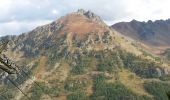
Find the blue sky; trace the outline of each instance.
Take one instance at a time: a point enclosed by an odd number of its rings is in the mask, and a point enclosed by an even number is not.
[[[133,19],[140,20],[138,21],[143,21],[161,19],[166,19],[170,18],[170,12],[169,14],[170,5],[169,7],[170,1],[170,0],[0,0],[0,36],[9,35],[20,34],[24,32],[27,32],[35,28],[35,27],[49,23],[66,14],[77,10],[78,9],[82,8],[86,10],[90,10],[94,12],[100,16],[108,25],[112,24],[116,22],[123,21],[129,21]]]

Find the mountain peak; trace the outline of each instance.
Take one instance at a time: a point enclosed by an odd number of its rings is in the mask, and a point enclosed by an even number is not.
[[[69,33],[76,34],[78,36],[83,36],[90,33],[103,33],[107,31],[108,31],[108,29],[106,25],[104,23],[100,18],[100,17],[90,11],[86,11],[82,9],[80,9],[76,12],[74,12],[62,17],[55,22],[56,23],[58,23],[62,25],[62,27],[59,31],[58,29],[58,33]]]
[[[91,11],[90,10],[86,11],[83,9],[78,9],[77,13],[85,16],[90,19],[99,23],[104,23],[100,17]]]
[[[78,8],[77,13],[84,15],[86,12],[84,9],[79,9]]]

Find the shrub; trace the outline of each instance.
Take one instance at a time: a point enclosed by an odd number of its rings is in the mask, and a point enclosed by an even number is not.
[[[44,84],[46,83],[38,83],[38,85],[36,84],[32,85],[34,86],[32,87],[30,93],[31,91],[31,97],[30,98],[34,100],[40,100],[41,96],[47,94],[49,95],[50,93],[50,96],[58,96],[59,90],[58,89],[53,87],[54,88],[49,88],[49,87]]]
[[[159,79],[163,81],[170,81],[170,75],[164,75],[159,78]]]
[[[170,84],[166,83],[159,82],[153,81],[151,82],[146,82],[144,85],[145,89],[150,93],[153,95],[154,95],[154,99],[157,100],[169,100],[167,94],[168,91],[170,91]]]
[[[81,90],[85,87],[87,86],[87,80],[68,80],[67,82],[66,80],[65,88],[66,90],[74,92],[80,90]]]
[[[156,69],[156,68],[160,67],[153,62],[146,60],[143,59],[133,54],[125,52],[121,52],[123,53],[120,53],[120,56],[124,64],[124,68],[128,69],[133,72],[135,73],[139,76],[145,78],[157,78],[159,77],[157,72]]]
[[[67,96],[67,100],[88,100],[88,96],[83,92],[79,91],[79,92],[72,93]]]
[[[105,53],[102,53],[97,56],[98,61],[97,70],[100,71],[106,71],[110,73],[114,73],[112,72],[118,69],[121,69],[123,67],[123,63],[119,56],[120,55],[116,52],[109,52]]]
[[[85,56],[85,55],[80,57],[80,56],[79,54],[76,60],[75,58],[76,65],[72,66],[72,70],[71,71],[72,73],[77,75],[80,74],[84,74],[85,73],[85,69],[87,69],[90,65],[90,63],[92,59],[91,57]]]
[[[106,78],[102,75],[99,75],[94,77],[93,88],[94,92],[92,96],[91,95],[92,100],[150,100],[152,99],[146,96],[141,96],[136,94],[129,89],[125,87],[122,83],[118,82],[114,83],[107,83],[105,82]]]

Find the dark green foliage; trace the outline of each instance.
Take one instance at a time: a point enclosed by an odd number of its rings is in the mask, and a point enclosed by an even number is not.
[[[103,91],[105,88],[105,79],[104,75],[98,75],[100,76],[95,76],[93,82],[93,88],[94,92],[92,97],[95,98],[99,98],[97,97],[103,98],[100,96],[102,96],[104,91]]]
[[[86,93],[80,91],[72,93],[67,96],[67,100],[88,100],[88,95],[87,97]]]
[[[100,76],[96,76],[94,77],[93,88],[94,92],[92,96],[91,95],[92,100],[148,100],[152,99],[146,96],[140,96],[134,93],[129,89],[125,87],[122,83],[118,82],[114,83],[115,84],[111,83],[107,83],[105,82],[106,78],[102,75],[98,75]]]
[[[61,37],[59,37],[55,38],[59,41],[55,41],[57,42],[52,46],[48,48],[46,52],[48,53],[44,54],[48,56],[48,61],[46,63],[47,67],[45,68],[48,70],[52,69],[57,61],[61,60],[61,59],[66,57],[68,54],[67,47],[59,47],[56,45],[63,45],[66,38],[67,33],[63,33],[65,34]],[[64,25],[61,25],[61,29],[63,26]]]
[[[169,90],[170,92],[170,84],[166,83],[158,82],[154,81],[152,82],[146,82],[144,86],[147,91],[151,94],[154,95],[154,99],[157,100],[169,100],[167,94]]]
[[[170,91],[168,92],[167,93],[168,99],[170,100]]]
[[[80,56],[78,53],[76,56],[76,59],[74,60],[76,64],[77,65],[73,65],[72,68],[71,72],[73,72],[71,73],[78,75],[76,74],[81,74],[85,73],[85,68],[86,70],[89,66],[92,58],[85,55],[80,57]]]
[[[131,53],[128,53],[128,52],[117,49],[116,50],[111,52],[107,51],[108,52],[101,52],[103,51],[95,53],[95,56],[98,62],[97,66],[97,70],[100,71],[106,71],[110,73],[114,73],[112,72],[120,70],[124,67],[125,69],[129,69],[131,71],[135,73],[139,76],[145,78],[158,78],[159,76],[159,74],[156,69],[157,68],[161,69],[162,68],[158,66],[160,65],[156,65],[154,62],[146,60],[145,60]]]
[[[159,78],[159,79],[163,81],[170,81],[170,75],[164,75]]]
[[[76,65],[72,68],[71,72],[74,74],[82,74],[86,71],[84,71],[84,66],[82,65]]]
[[[97,67],[98,71],[107,71],[112,72],[113,70],[113,62],[109,61],[111,60],[104,59],[104,60],[98,62],[98,66]]]
[[[96,57],[98,61],[97,70],[100,71],[106,71],[110,73],[114,73],[112,72],[116,70],[119,68],[120,70],[123,66],[123,63],[119,56],[120,55],[116,52],[109,52],[105,53],[103,52],[99,52],[96,56]]]
[[[116,84],[107,84],[106,86],[105,93],[104,94],[107,100],[135,100],[139,99],[137,100],[141,99],[141,100],[144,98],[140,97],[142,98],[137,97],[139,96],[137,95],[130,90],[126,88],[123,84],[119,83],[114,83]],[[147,98],[146,96],[145,98]]]
[[[36,41],[31,38],[27,38],[26,40],[22,41],[22,43],[18,43],[18,45],[17,46],[13,48],[13,50],[18,49],[18,46],[19,48],[22,44],[23,46],[21,48],[21,52],[22,50],[24,52],[24,56],[28,58],[31,58],[39,55],[40,53],[40,51],[39,50],[34,48],[35,44],[36,46]],[[24,44],[25,45],[23,45],[23,44]]]
[[[131,71],[135,73],[141,77],[146,78],[155,78],[159,77],[157,72],[156,69],[157,68],[159,68],[158,65],[157,65],[153,62],[147,60],[143,60],[143,59],[134,55],[130,53],[121,52],[120,55],[121,59],[122,59],[124,64],[124,68],[130,69]]]
[[[52,53],[49,55],[48,60],[46,63],[47,67],[46,66],[46,70],[50,71],[49,70],[53,69],[54,65],[55,67],[56,62],[57,62],[66,56],[67,52],[66,48],[64,48],[61,50],[58,49],[60,48],[55,48],[55,50],[51,51]],[[54,48],[53,48],[53,49],[54,49]]]
[[[31,93],[32,93],[31,98],[35,100],[40,100],[40,99],[43,94],[43,92],[38,86],[34,85],[32,88]],[[45,90],[46,87],[43,86],[43,90]],[[42,85],[41,86],[42,88]]]
[[[53,87],[54,88],[49,88],[49,87],[44,84],[46,83],[39,83],[38,82],[39,86],[36,84],[34,84],[30,92],[31,93],[31,97],[30,98],[34,100],[40,100],[41,96],[45,94],[50,94],[50,96],[58,96],[59,90],[58,89]]]

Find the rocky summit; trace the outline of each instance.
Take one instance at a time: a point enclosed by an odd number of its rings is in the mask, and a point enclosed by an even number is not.
[[[40,26],[30,32],[24,33],[18,36],[9,36],[1,37],[1,41],[9,40],[8,49],[4,54],[5,54],[19,66],[19,70],[17,74],[11,75],[1,71],[0,78],[1,76],[1,85],[0,91],[4,91],[0,99],[4,100],[4,97],[13,100],[27,100],[25,99],[34,100],[169,100],[165,93],[170,90],[170,67],[167,61],[153,54],[134,41],[124,36],[114,29],[111,28],[104,23],[99,16],[90,11],[86,11],[81,9],[76,12],[68,14],[49,24],[42,26]],[[12,84],[9,78],[14,82]],[[20,89],[21,93],[18,89]]]

